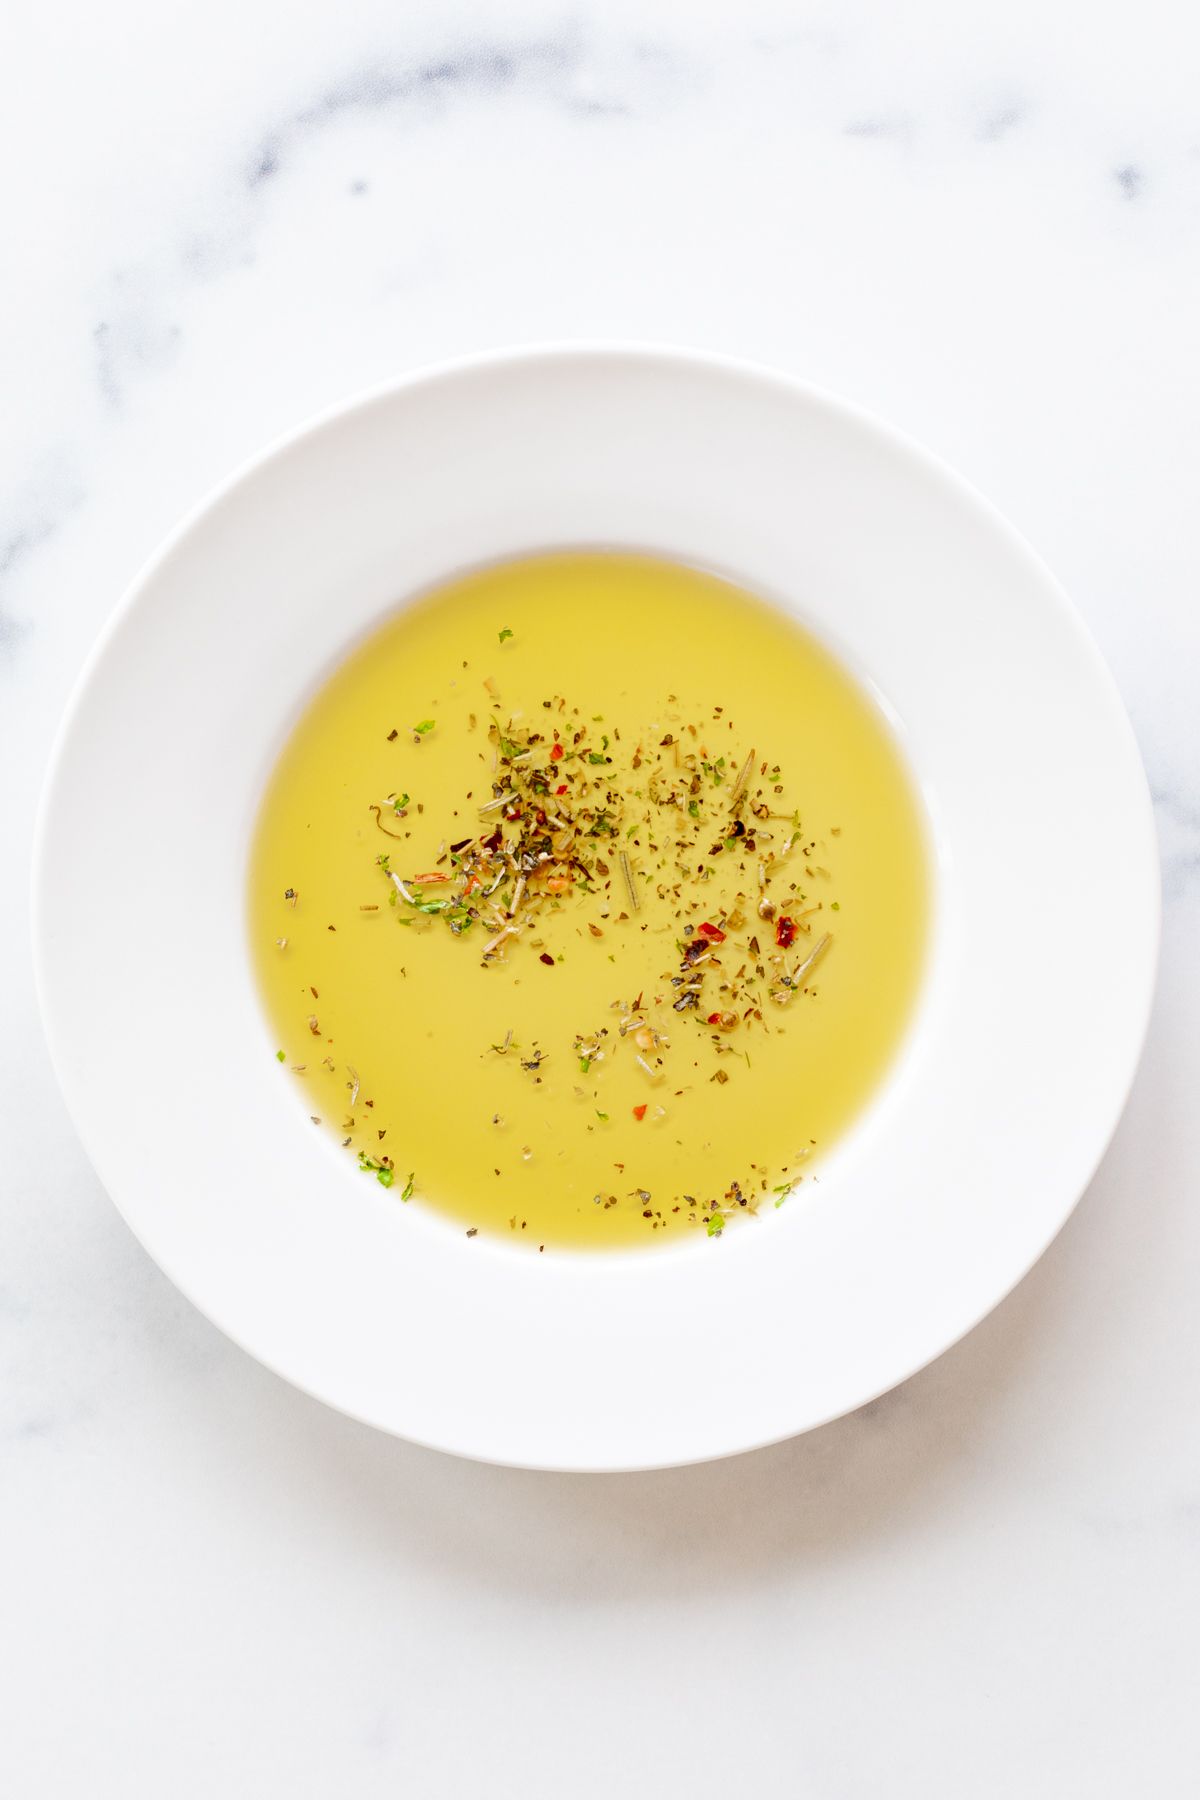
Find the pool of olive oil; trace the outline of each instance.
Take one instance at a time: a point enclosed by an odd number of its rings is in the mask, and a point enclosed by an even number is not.
[[[914,1005],[925,949],[929,873],[918,800],[885,719],[841,663],[783,612],[707,573],[643,556],[590,553],[541,556],[477,571],[407,605],[353,653],[314,698],[283,747],[260,809],[249,866],[249,931],[263,999],[282,1057],[281,1079],[302,1083],[306,1107],[398,1204],[433,1208],[475,1232],[525,1246],[612,1249],[761,1229],[865,1106],[892,1058]]]

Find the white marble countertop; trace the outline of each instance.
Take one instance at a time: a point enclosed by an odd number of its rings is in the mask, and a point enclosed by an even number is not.
[[[910,0],[433,4],[433,0],[211,0],[203,7],[68,4],[11,9],[0,76],[5,326],[0,342],[0,1575],[6,1651],[0,1693],[0,1782],[13,1797],[388,1796],[804,1795],[805,1800],[1110,1800],[1195,1794],[1200,1583],[1198,994],[1200,457],[1200,23],[1186,0]],[[66,691],[104,617],[159,537],[233,464],[319,408],[408,367],[472,348],[561,336],[636,336],[732,350],[798,371],[880,412],[959,466],[1030,536],[1074,595],[1113,665],[1141,739],[1156,797],[1167,874],[1163,981],[1141,1077],[1110,1154],[1068,1229],[1016,1294],[960,1347],[881,1403],[805,1439],[722,1465],[639,1477],[555,1478],[474,1467],[387,1440],[336,1417],[264,1373],[196,1315],[136,1247],[91,1173],[65,1117],[38,1030],[27,948],[26,866],[41,769]]]

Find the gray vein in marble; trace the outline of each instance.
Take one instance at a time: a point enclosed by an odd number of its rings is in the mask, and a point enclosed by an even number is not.
[[[4,608],[0,606],[0,663],[13,659],[29,627],[26,622],[15,617]]]
[[[56,1421],[48,1413],[30,1416],[13,1426],[6,1428],[2,1434],[3,1441],[11,1444],[48,1437],[55,1429]]]
[[[491,96],[507,92],[521,84],[537,87],[578,66],[579,52],[565,42],[546,41],[515,47],[481,46],[453,57],[435,57],[425,61],[392,67],[381,65],[363,69],[331,86],[316,101],[264,135],[251,158],[245,183],[252,192],[278,175],[296,146],[309,133],[352,113],[402,112],[416,105],[436,103],[456,94]]]
[[[1152,793],[1162,861],[1164,901],[1172,902],[1186,896],[1200,871],[1200,799],[1174,788],[1156,787]]]
[[[1145,173],[1135,164],[1125,164],[1113,170],[1113,177],[1122,198],[1128,201],[1136,201],[1143,194],[1145,183]]]
[[[456,97],[487,98],[513,93],[546,96],[569,116],[628,118],[643,110],[650,93],[658,103],[680,83],[686,65],[677,52],[649,39],[628,43],[618,64],[598,67],[576,32],[558,37],[511,43],[482,42],[450,54],[381,62],[361,68],[330,86],[315,100],[263,134],[248,161],[243,181],[251,193],[276,179],[306,136],[352,115],[421,116],[423,110],[437,109]]]
[[[904,115],[868,116],[848,122],[843,128],[846,136],[907,144],[911,142],[914,134],[914,122],[910,117]]]
[[[50,492],[30,495],[11,503],[10,510],[19,517],[24,512],[24,522],[10,529],[7,535],[0,537],[0,662],[12,661],[29,630],[28,622],[16,616],[4,603],[4,589],[18,579],[28,559],[57,535],[63,523],[82,501],[75,484],[64,481],[49,484]]]
[[[980,124],[976,135],[979,141],[986,143],[999,143],[1018,127],[1027,122],[1029,116],[1027,107],[1017,101],[994,109],[986,113]]]
[[[618,101],[607,101],[589,98],[575,98],[566,100],[567,109],[574,113],[586,116],[604,117],[608,116],[621,117],[632,117],[632,108],[626,104]]]
[[[156,318],[152,280],[144,270],[121,270],[112,279],[110,299],[105,315],[92,330],[97,383],[103,400],[110,410],[121,409],[130,375],[140,372],[167,368],[174,360],[180,347],[181,329],[176,322]]]
[[[43,542],[53,529],[52,522],[43,521],[38,525],[16,532],[6,542],[0,543],[0,580],[24,559],[38,543]]]

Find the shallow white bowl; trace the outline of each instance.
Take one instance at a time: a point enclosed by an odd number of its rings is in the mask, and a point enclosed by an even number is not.
[[[1111,678],[1065,597],[1022,540],[962,482],[890,430],[823,394],[760,369],[655,350],[565,348],[472,361],[406,381],[323,420],[245,469],[183,526],[128,594],[91,657],[69,710],[47,783],[35,867],[36,953],[47,1034],[71,1111],[101,1177],[149,1253],[209,1317],[268,1366],[345,1412],[428,1445],[507,1463],[577,1470],[666,1465],[746,1449],[811,1427],[878,1395],[945,1349],[1004,1296],[1060,1228],[1103,1153],[1131,1082],[1148,1015],[1158,937],[1158,869],[1144,773]],[[572,543],[644,548],[708,565],[789,604],[856,666],[894,716],[928,804],[937,880],[933,952],[918,1018],[888,1083],[814,1183],[767,1220],[650,1255],[533,1255],[463,1233],[385,1193],[313,1128],[275,1063],[247,960],[244,889],[248,837],[264,781],[296,711],[352,642],[416,590],[473,562]]]

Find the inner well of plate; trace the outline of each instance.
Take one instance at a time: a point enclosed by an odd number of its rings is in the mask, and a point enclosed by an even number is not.
[[[533,1249],[646,1247],[759,1226],[795,1195],[876,1090],[912,1010],[924,956],[928,876],[917,798],[884,718],[837,658],[782,611],[701,570],[632,554],[579,552],[507,561],[446,584],[400,610],[347,658],[298,720],[270,781],[255,836],[249,878],[251,947],[279,1058],[311,1120],[333,1134],[360,1177],[381,1183],[398,1206],[433,1207],[470,1233]]]

